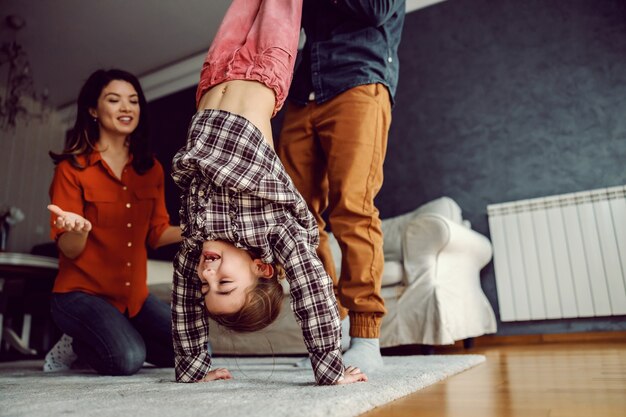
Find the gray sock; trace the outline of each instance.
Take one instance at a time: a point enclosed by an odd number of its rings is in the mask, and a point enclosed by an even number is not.
[[[351,339],[349,335],[350,323],[349,316],[346,316],[341,322],[341,331],[342,337],[341,344],[342,352],[345,352],[350,346],[350,341]],[[294,366],[299,367],[311,369],[312,367],[309,357],[302,359],[295,363]]]
[[[383,367],[383,360],[380,351],[379,338],[359,338],[353,337],[351,340],[350,348],[343,354],[344,366],[355,366],[361,369],[365,373],[371,372]]]
[[[45,357],[43,369],[44,372],[53,372],[69,370],[74,362],[76,361],[77,357],[72,348],[72,338],[64,333],[60,339],[46,355]]]

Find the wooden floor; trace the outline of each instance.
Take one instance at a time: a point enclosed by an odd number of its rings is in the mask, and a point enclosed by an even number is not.
[[[473,348],[465,352],[486,355],[486,362],[476,367],[382,407],[373,410],[361,417],[471,417],[475,416],[486,417],[622,417],[626,416],[626,340],[612,340],[600,342],[550,342],[538,344],[489,346]],[[457,350],[444,353],[463,353],[462,347]]]

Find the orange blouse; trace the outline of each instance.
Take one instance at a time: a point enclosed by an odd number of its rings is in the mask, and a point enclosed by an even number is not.
[[[133,168],[130,161],[124,167],[121,180],[117,178],[98,152],[94,152],[89,158],[83,157],[79,159],[80,164],[87,167],[82,170],[76,169],[66,160],[58,164],[50,188],[50,201],[64,210],[79,214],[91,222],[92,226],[83,252],[76,259],[70,259],[59,253],[59,270],[52,292],[60,293],[79,291],[103,297],[121,312],[134,316],[139,312],[148,295],[147,282],[147,244],[154,248],[161,235],[169,225],[169,216],[165,206],[163,169],[158,160],[144,175],[139,175]],[[56,216],[51,214],[51,236],[55,241],[64,232],[53,225]]]

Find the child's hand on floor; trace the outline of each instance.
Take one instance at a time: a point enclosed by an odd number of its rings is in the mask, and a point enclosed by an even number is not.
[[[199,382],[207,382],[217,380],[224,380],[233,379],[233,378],[229,370],[225,368],[217,368],[217,369],[210,371],[203,379],[196,381]]]
[[[335,385],[345,385],[357,382],[367,382],[368,380],[367,376],[358,368],[352,366],[348,366],[345,370],[342,378],[335,383]]]

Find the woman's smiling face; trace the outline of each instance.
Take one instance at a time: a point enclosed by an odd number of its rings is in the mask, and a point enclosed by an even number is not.
[[[138,94],[132,84],[122,80],[113,80],[103,88],[98,99],[97,108],[90,110],[90,114],[97,119],[101,130],[116,134],[129,135],[137,128],[140,116],[140,106]]]

